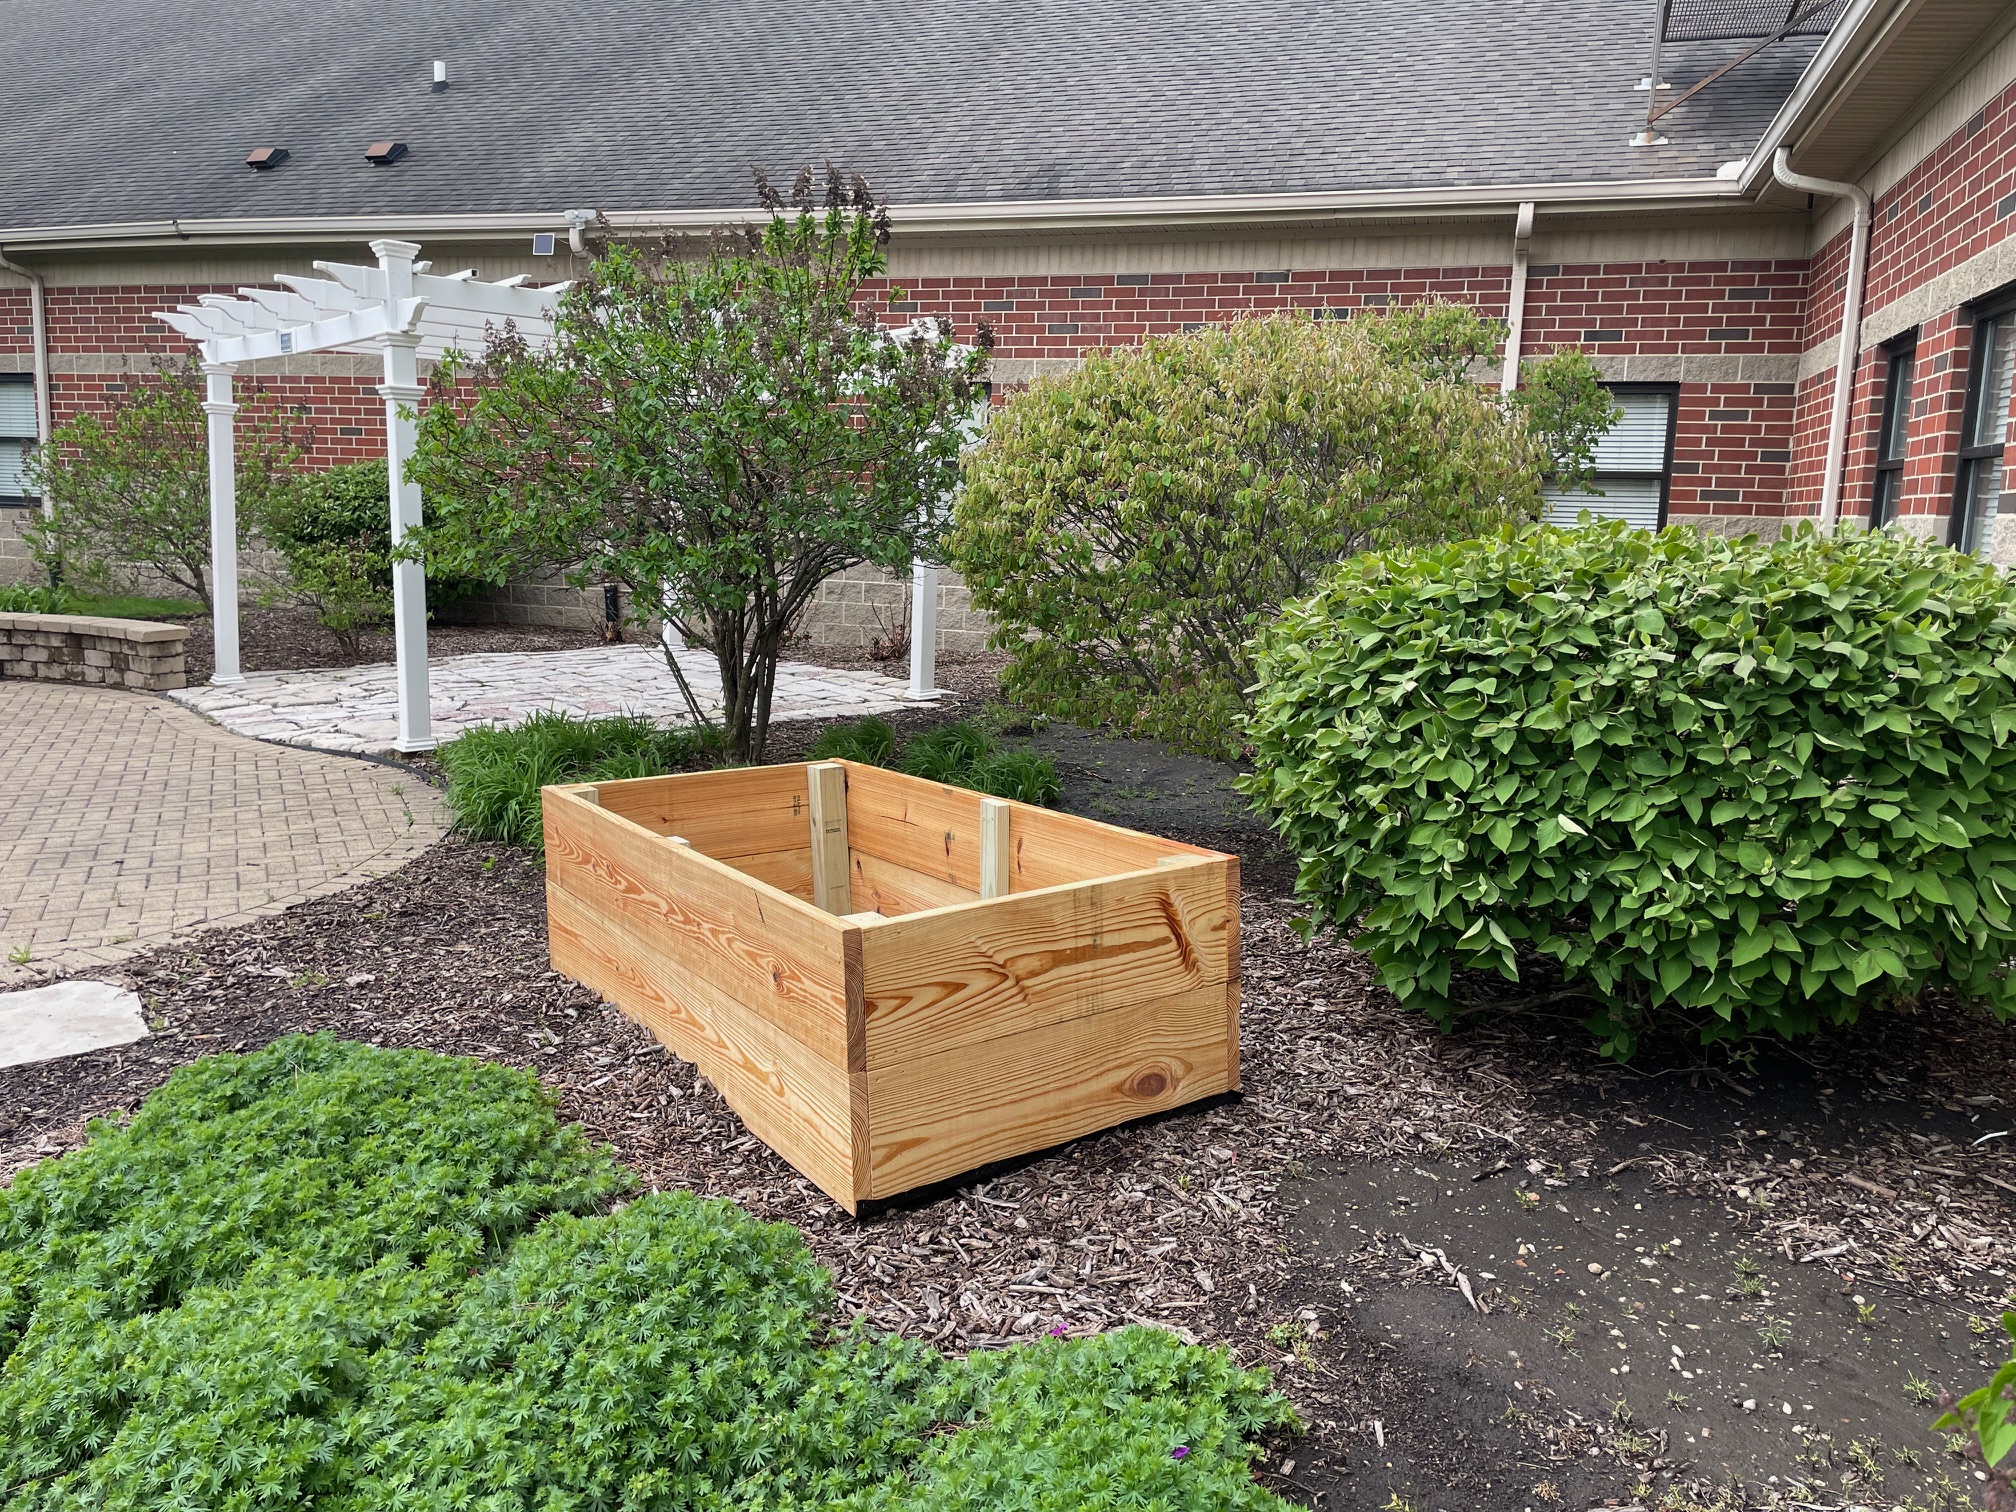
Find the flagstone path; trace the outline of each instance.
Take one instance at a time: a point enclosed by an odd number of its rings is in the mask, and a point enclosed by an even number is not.
[[[439,658],[430,662],[431,711],[435,741],[444,743],[473,725],[514,724],[535,711],[551,709],[582,716],[638,713],[663,722],[689,722],[679,689],[656,646],[627,644],[538,653],[479,653]],[[240,683],[189,688],[168,695],[240,735],[330,751],[378,754],[391,752],[397,733],[396,671],[389,663],[359,667],[248,673]],[[772,718],[779,721],[858,716],[911,706],[906,684],[874,672],[830,669],[789,662],[780,665]],[[711,653],[690,650],[679,653],[682,670],[711,714],[719,709],[720,682]]]

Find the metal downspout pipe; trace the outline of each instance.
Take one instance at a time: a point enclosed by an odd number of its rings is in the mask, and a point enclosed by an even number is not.
[[[38,446],[47,447],[52,433],[46,298],[43,275],[9,260],[4,248],[0,248],[0,269],[16,275],[27,281],[30,291],[33,365]],[[54,507],[45,496],[42,507],[46,517]]]
[[[1790,149],[1780,145],[1773,158],[1773,174],[1780,184],[1809,193],[1847,199],[1854,206],[1849,263],[1844,291],[1838,355],[1819,514],[1820,530],[1831,533],[1838,523],[1841,490],[1846,460],[1847,433],[1853,385],[1859,357],[1859,339],[1872,214],[1871,197],[1855,184],[1811,177],[1796,173],[1789,166]]]
[[[1500,390],[1508,395],[1518,388],[1523,340],[1530,246],[1536,208],[1532,200],[1519,204],[1515,226],[1508,308],[1508,325]]]

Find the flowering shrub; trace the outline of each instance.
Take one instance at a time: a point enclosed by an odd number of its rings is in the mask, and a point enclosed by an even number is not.
[[[1656,536],[1612,526],[1538,529],[1348,561],[1260,640],[1255,774],[1244,786],[1301,853],[1300,892],[1323,922],[1355,932],[1400,1000],[1447,1020],[1453,969],[1483,967],[1517,979],[1523,954],[1550,958],[1598,1004],[1588,1023],[1621,1056],[1655,1020],[1689,1028],[1709,1041],[1763,1031],[1797,1036],[1937,985],[2016,1017],[2016,912],[2016,589],[1989,565],[1923,541],[1887,534],[1729,542],[1674,528]]]

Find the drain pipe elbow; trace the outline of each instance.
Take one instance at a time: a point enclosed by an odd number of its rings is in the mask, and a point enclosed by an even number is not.
[[[1849,200],[1853,208],[1849,263],[1844,291],[1839,346],[1819,515],[1820,530],[1831,533],[1838,523],[1841,488],[1845,469],[1848,422],[1860,346],[1859,340],[1872,218],[1872,198],[1856,184],[1812,177],[1794,172],[1790,167],[1790,148],[1779,146],[1773,157],[1773,172],[1778,183],[1804,192]]]

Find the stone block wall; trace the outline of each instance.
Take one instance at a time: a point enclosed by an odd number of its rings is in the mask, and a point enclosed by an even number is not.
[[[797,629],[816,645],[867,649],[876,640],[903,633],[907,621],[911,584],[908,577],[897,578],[868,565],[848,570],[823,584]],[[938,652],[960,656],[984,651],[992,622],[972,607],[970,592],[955,571],[938,569]]]
[[[38,508],[0,505],[0,585],[39,584],[46,582],[46,575],[31,554],[24,536],[25,529],[39,516]]]
[[[186,687],[186,627],[158,623],[83,616],[0,614],[0,678],[40,679],[160,692]]]

